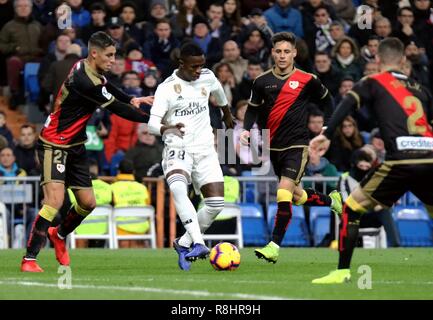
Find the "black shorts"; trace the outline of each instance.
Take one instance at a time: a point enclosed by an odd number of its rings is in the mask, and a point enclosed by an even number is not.
[[[404,195],[409,190],[418,197],[424,204],[433,205],[433,159],[413,159],[411,160],[406,160],[386,161],[369,174],[361,181],[362,192],[371,199],[385,207],[390,207]]]
[[[66,148],[60,148],[46,143],[38,139],[37,148],[38,157],[41,167],[41,186],[49,182],[57,182],[64,183],[66,187],[74,189],[87,188],[91,188],[92,186],[85,146],[82,144]]]
[[[276,175],[280,178],[283,176],[288,178],[294,181],[296,185],[299,184],[305,172],[305,169],[308,162],[308,146],[301,146],[299,147],[293,147],[282,151],[278,151],[270,150],[270,158]]]

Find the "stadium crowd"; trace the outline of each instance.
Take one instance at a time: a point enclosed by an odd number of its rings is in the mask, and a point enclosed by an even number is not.
[[[297,49],[296,66],[317,76],[329,90],[337,104],[361,77],[378,72],[375,57],[380,40],[394,35],[404,42],[406,58],[405,72],[427,88],[431,88],[433,52],[433,21],[432,0],[286,0],[265,1],[251,0],[137,0],[133,1],[107,0],[99,2],[86,0],[49,1],[41,0],[0,0],[0,95],[8,95],[8,108],[15,110],[26,103],[23,73],[26,62],[39,62],[38,79],[40,90],[37,102],[33,107],[48,115],[53,109],[53,101],[71,67],[80,59],[87,55],[87,41],[94,32],[105,31],[116,41],[116,62],[107,77],[131,96],[146,96],[154,94],[157,86],[176,69],[180,45],[189,39],[201,46],[206,56],[206,67],[214,71],[223,88],[237,121],[234,137],[238,137],[243,127],[243,119],[254,79],[272,65],[270,54],[272,45],[270,40],[273,34],[283,31],[293,32],[297,37]],[[124,157],[132,162],[138,181],[147,176],[159,176],[162,144],[160,140],[150,135],[146,127],[111,114],[107,110],[98,109],[91,118],[87,130],[89,141],[86,145],[89,157],[98,161],[100,175],[117,175],[116,167]],[[384,160],[384,144],[376,127],[374,115],[363,112],[347,117],[337,130],[328,152],[322,157],[311,153],[306,176],[332,176],[354,171],[361,149],[370,166],[376,166]],[[38,123],[22,125],[19,137],[12,137],[6,113],[0,111],[0,176],[38,175],[38,169],[34,157]],[[238,176],[252,168],[251,157],[240,149],[239,142],[234,139],[234,149],[237,154],[237,164],[224,167],[224,174]],[[320,133],[328,119],[320,105],[310,104],[308,125],[311,138]],[[211,109],[210,114],[213,128],[224,128],[218,108]],[[149,112],[150,105],[140,105],[143,111]],[[70,7],[70,14],[65,8]]]

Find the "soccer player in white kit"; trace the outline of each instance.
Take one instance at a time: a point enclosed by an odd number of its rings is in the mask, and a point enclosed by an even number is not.
[[[204,51],[197,45],[191,42],[182,46],[180,50],[179,68],[158,87],[155,96],[148,125],[151,133],[155,135],[162,135],[165,146],[163,153],[162,165],[167,182],[173,194],[176,210],[186,230],[185,234],[174,241],[174,247],[179,256],[178,266],[183,270],[189,270],[191,262],[199,258],[205,258],[211,251],[204,245],[203,234],[223,208],[224,204],[224,181],[216,150],[214,146],[214,137],[209,114],[209,95],[211,94],[223,111],[223,120],[228,128],[233,128],[233,119],[228,106],[228,102],[221,85],[211,70],[204,68],[205,62]],[[196,192],[201,191],[204,198],[204,205],[197,213],[188,196],[188,185],[192,182]]]

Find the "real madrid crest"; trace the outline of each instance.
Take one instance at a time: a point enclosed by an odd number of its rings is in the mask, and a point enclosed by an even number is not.
[[[291,89],[295,89],[298,88],[299,84],[299,81],[289,81],[289,86]]]
[[[175,84],[174,87],[175,92],[178,94],[180,94],[182,90],[182,88],[180,84]]]
[[[205,88],[204,87],[201,89],[201,93],[203,96],[207,96],[207,92]]]

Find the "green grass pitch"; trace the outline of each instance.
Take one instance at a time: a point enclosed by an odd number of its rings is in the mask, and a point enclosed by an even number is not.
[[[241,249],[241,265],[237,271],[215,271],[207,260],[196,261],[193,265],[191,271],[185,273],[177,268],[177,254],[171,249],[153,250],[149,249],[135,250],[125,249],[121,250],[85,249],[71,251],[71,269],[72,289],[58,289],[58,281],[62,274],[58,274],[58,266],[52,249],[42,251],[38,260],[45,272],[40,274],[21,273],[18,268],[24,250],[0,250],[0,299],[114,299],[181,300],[207,299],[228,300],[249,299],[254,300],[267,299],[433,299],[433,249],[402,249],[373,250],[359,249],[355,251],[352,269],[352,282],[341,285],[311,285],[311,279],[322,276],[335,269],[338,253],[329,249],[313,249],[285,248],[281,250],[279,261],[275,264],[270,264],[255,257],[253,248]],[[358,289],[358,282],[361,274],[357,272],[360,265],[368,265],[371,269],[372,289]]]

